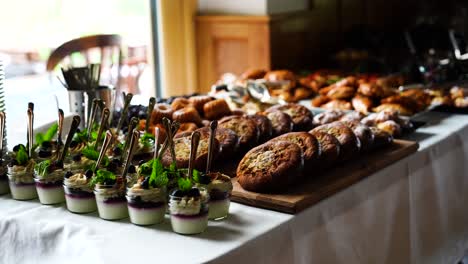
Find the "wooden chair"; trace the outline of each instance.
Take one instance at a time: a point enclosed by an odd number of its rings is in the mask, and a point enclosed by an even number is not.
[[[119,88],[120,76],[120,71],[122,64],[122,39],[120,35],[112,34],[104,34],[102,35],[95,35],[83,37],[71,40],[63,44],[54,50],[48,58],[46,68],[48,72],[52,71],[60,64],[63,66],[73,66],[77,67],[92,63],[101,63],[101,80],[109,82],[104,84],[116,85],[114,86]]]

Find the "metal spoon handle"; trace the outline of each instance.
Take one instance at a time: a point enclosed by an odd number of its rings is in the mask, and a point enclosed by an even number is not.
[[[64,113],[62,109],[58,109],[58,125],[57,138],[58,148],[63,144],[62,139],[62,134],[64,118]]]
[[[110,130],[107,130],[105,134],[105,136],[103,144],[99,154],[98,160],[96,162],[96,171],[97,169],[101,163],[105,155],[107,150],[111,143],[113,139],[113,136]]]
[[[149,105],[148,105],[146,121],[145,126],[145,132],[148,133],[149,133],[149,126],[151,118],[152,113],[154,109],[154,107],[156,103],[156,99],[153,97],[152,96],[149,100]]]
[[[101,120],[100,125],[94,147],[96,150],[98,146],[103,132],[107,124],[108,119],[110,115],[110,111],[108,108],[104,108],[102,112]],[[107,137],[107,134],[106,135]]]
[[[76,132],[80,124],[81,120],[80,116],[76,115],[77,116],[74,116],[71,124],[70,129],[65,142],[62,152],[60,153],[59,160],[63,161],[65,158],[74,135]]]
[[[194,160],[195,162],[198,147],[200,138],[200,134],[198,131],[194,131],[191,136],[191,141],[190,156],[189,160],[188,177],[191,181],[192,179],[193,170],[194,164]]]
[[[124,162],[126,155],[126,153],[130,145],[131,137],[132,139],[132,134],[133,130],[137,127],[139,121],[137,117],[132,117],[128,126],[127,136],[125,140],[124,146],[122,151],[121,160],[123,162]],[[118,132],[119,131],[115,132],[118,133]]]
[[[5,122],[6,120],[5,114],[4,112],[0,112],[0,159],[1,159],[3,155],[3,151],[4,145],[3,146],[4,140]]]
[[[128,109],[130,104],[133,97],[133,95],[132,93],[128,93],[128,94],[123,93],[124,100],[124,104],[120,118],[118,122],[117,128],[116,130],[117,132],[115,133],[119,133],[124,121],[127,117]]]
[[[92,128],[94,123],[94,121],[96,115],[98,104],[98,99],[93,99],[91,109],[91,111],[88,118],[86,128],[87,126],[87,137],[89,141],[91,137]]]
[[[219,123],[215,120],[210,123],[210,133],[208,149],[208,154],[206,168],[206,174],[210,173],[213,156],[213,155],[215,144],[216,132],[218,124]]]
[[[133,156],[139,141],[139,132],[136,130],[135,130],[131,133],[132,135],[130,143],[130,146],[128,150],[127,157],[125,164],[124,170],[122,176],[125,181],[127,179],[125,178],[128,172],[129,166],[131,165],[133,158]]]
[[[159,127],[155,127],[155,131],[154,136],[155,136],[154,141],[154,150],[153,159],[156,159],[158,155],[159,147],[159,141],[160,131]]]
[[[28,116],[28,154],[30,158],[32,157],[33,141],[33,132],[34,114],[31,108],[29,108],[27,112]]]
[[[160,159],[162,158],[162,156],[166,151],[169,146],[170,142],[169,144],[169,141],[167,137],[162,145],[161,149],[160,149],[157,157]],[[175,134],[175,132],[174,132],[172,136],[176,135]]]

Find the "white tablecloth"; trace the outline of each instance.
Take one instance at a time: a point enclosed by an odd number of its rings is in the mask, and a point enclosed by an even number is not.
[[[96,214],[80,215],[69,213],[64,206],[41,206],[37,200],[24,202],[14,201],[9,195],[0,197],[0,263],[144,263],[148,262],[193,263],[205,262],[224,263],[453,263],[460,258],[468,247],[468,142],[468,116],[428,113],[434,122],[418,130],[411,138],[419,141],[421,146],[419,151],[325,200],[295,216],[232,203],[230,218],[220,222],[210,222],[206,232],[196,236],[183,236],[172,233],[168,219],[161,225],[146,227],[133,226],[127,220],[112,222],[99,219]]]

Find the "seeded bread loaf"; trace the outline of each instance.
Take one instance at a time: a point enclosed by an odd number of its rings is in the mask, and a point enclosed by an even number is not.
[[[272,122],[266,117],[262,115],[248,115],[247,117],[255,122],[259,131],[259,143],[263,143],[270,139],[272,137],[273,133],[273,129]]]
[[[219,121],[219,128],[231,129],[233,131],[238,135],[239,139],[239,150],[244,153],[253,147],[257,145],[259,137],[259,131],[257,128],[256,123],[252,120],[244,116],[229,116],[224,118]]]
[[[292,119],[289,115],[282,112],[282,111],[276,110],[278,111],[273,111],[260,113],[258,114],[266,116],[272,123],[272,127],[273,137],[274,137],[287,133],[291,132],[293,128],[293,124]]]
[[[188,136],[182,137],[174,138],[174,146],[176,157],[176,164],[178,168],[187,168],[189,162],[191,143],[191,138],[189,134]],[[194,163],[194,168],[198,170],[205,170],[206,166],[208,150],[208,146],[209,138],[200,138],[199,145],[197,150],[197,154]],[[167,149],[162,158],[162,162],[164,166],[169,166],[172,162],[171,152]],[[213,155],[216,157],[219,151],[219,144],[217,140],[215,140],[215,146]]]
[[[320,168],[326,168],[334,164],[339,160],[340,152],[340,144],[336,137],[330,134],[324,132],[311,130],[309,133],[316,137],[317,141],[318,140],[321,152],[320,161]]]
[[[304,106],[298,104],[290,103],[289,104],[272,106],[265,111],[268,112],[279,110],[287,114],[292,118],[293,124],[293,131],[309,131],[313,126],[313,115],[311,111]]]
[[[239,184],[245,189],[249,191],[260,192],[279,192],[286,189],[286,187],[294,182],[298,178],[302,171],[303,165],[303,157],[301,149],[297,144],[283,141],[278,142],[268,142],[250,150],[244,157],[239,164],[237,168],[237,175]]]
[[[360,151],[363,153],[368,151],[372,149],[373,148],[374,138],[374,134],[371,129],[367,126],[363,124],[358,121],[342,121],[342,123],[353,130],[354,134],[358,137],[361,144],[361,146]]]
[[[313,129],[313,131],[318,131],[327,133],[332,135],[336,137],[340,143],[340,159],[344,161],[352,158],[359,154],[360,148],[360,142],[359,140],[352,130],[341,122],[337,121],[338,122],[333,122],[329,124],[322,125]]]

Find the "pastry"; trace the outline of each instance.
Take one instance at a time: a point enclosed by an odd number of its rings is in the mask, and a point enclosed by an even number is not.
[[[314,91],[312,89],[304,87],[299,87],[294,90],[294,101],[298,101],[309,98],[314,94]]]
[[[313,122],[314,126],[317,126],[337,121],[347,113],[342,110],[328,110],[314,116]]]
[[[271,82],[284,81],[288,81],[288,84],[284,86],[285,90],[293,89],[296,85],[296,79],[295,75],[291,71],[285,70],[274,70],[276,71],[271,71],[265,74],[264,79],[267,81]]]
[[[467,108],[468,106],[468,97],[459,97],[454,99],[454,105],[459,108]]]
[[[174,138],[174,146],[176,157],[176,166],[179,168],[187,168],[189,160],[191,144],[191,132],[190,135]],[[197,151],[196,157],[194,161],[194,168],[198,170],[203,170],[205,169],[208,153],[208,146],[209,138],[203,137],[205,138],[200,137],[199,145]],[[172,163],[172,157],[170,151],[166,150],[163,155],[162,160],[163,165],[167,167]],[[217,140],[215,140],[214,156],[215,158],[219,151],[219,144]]]
[[[203,108],[205,104],[213,100],[214,100],[211,96],[201,95],[197,96],[193,96],[188,99],[191,105],[193,105],[197,110],[200,114],[202,114],[204,113],[204,109]]]
[[[317,138],[321,152],[320,159],[320,168],[325,168],[330,166],[334,164],[338,161],[340,153],[340,144],[336,137],[330,134],[323,132],[311,130],[313,131],[308,132]]]
[[[270,139],[272,137],[273,133],[273,126],[271,120],[266,117],[262,115],[248,115],[247,117],[255,122],[259,131],[259,143],[263,143]]]
[[[219,127],[216,131],[216,138],[219,143],[219,155],[220,159],[223,159],[231,157],[235,154],[239,146],[239,138],[237,134],[233,130],[225,128]],[[210,127],[204,127],[197,130],[201,133],[201,138],[209,138],[210,132]]]
[[[360,144],[359,140],[351,129],[343,124],[342,122],[333,122],[333,123],[322,125],[313,129],[313,131],[318,131],[328,133],[336,137],[340,143],[340,156],[341,160],[348,160],[352,158],[358,154],[360,150]]]
[[[330,101],[331,99],[325,96],[321,95],[317,96],[311,100],[311,105],[314,107],[322,107],[320,106]]]
[[[264,77],[266,73],[266,71],[262,69],[248,69],[240,75],[240,79],[246,80],[251,79],[260,79]]]
[[[188,99],[181,97],[177,98],[176,98],[172,101],[171,106],[174,111],[176,111],[180,109],[184,108],[190,105],[190,101]]]
[[[271,121],[273,130],[273,137],[275,137],[292,131],[293,127],[293,123],[292,119],[289,115],[278,110],[277,111],[265,112],[259,114],[266,116],[270,121]]]
[[[386,94],[382,86],[380,86],[374,83],[361,83],[358,88],[358,93],[364,96],[376,98],[383,98]]]
[[[239,147],[240,151],[246,151],[258,144],[259,135],[259,131],[255,122],[247,117],[241,116],[229,116],[225,117],[219,121],[219,127],[221,128],[230,129],[236,133],[239,137]]]
[[[374,135],[368,126],[367,126],[363,124],[358,121],[342,121],[345,125],[352,129],[354,133],[359,139],[361,146],[360,151],[362,152],[366,152],[372,149],[373,144],[374,140]]]
[[[177,130],[176,135],[185,132],[190,133],[198,129],[198,126],[194,123],[181,123],[179,129]]]
[[[302,172],[303,163],[302,150],[297,144],[283,141],[279,142],[268,142],[257,147],[249,151],[242,159],[237,168],[237,175],[239,184],[246,190],[256,192],[272,192],[285,191],[288,185],[292,184]]]
[[[398,137],[400,136],[402,132],[401,128],[399,124],[392,120],[387,120],[389,121],[382,122],[377,124],[377,128],[378,128],[388,133],[394,137]]]
[[[360,112],[356,111],[351,111],[353,112],[349,112],[342,116],[339,121],[358,121],[358,122],[364,118],[366,116]]]
[[[373,108],[373,111],[376,112],[380,112],[385,110],[389,110],[396,111],[401,115],[410,116],[414,114],[413,110],[407,108],[401,105],[397,104],[391,104],[387,103],[385,104],[381,104],[380,106]]]
[[[198,125],[202,125],[202,120],[197,110],[192,106],[189,106],[184,108],[177,110],[173,113],[172,119],[181,123],[194,123]]]
[[[407,97],[399,95],[395,95],[383,99],[381,100],[381,104],[394,104],[401,105],[402,107],[407,109],[413,112],[417,112],[423,110],[424,108],[423,104],[418,104],[418,101],[417,101],[411,97]]]
[[[211,120],[215,120],[231,114],[231,111],[227,103],[224,99],[217,99],[204,104],[203,109],[204,115],[206,119]]]
[[[322,105],[321,104],[321,108],[328,109],[333,109],[348,110],[352,110],[352,106],[351,103],[343,100],[332,100],[327,103]]]
[[[343,99],[345,100],[350,98],[353,97],[356,91],[355,88],[348,86],[336,86],[328,91],[326,95],[328,98],[335,99]]]
[[[367,114],[370,110],[371,109],[373,104],[371,99],[369,97],[361,96],[357,96],[352,99],[352,105],[355,110],[362,113]]]
[[[164,117],[170,119],[172,119],[173,110],[171,106],[171,105],[164,103],[159,103],[154,106],[154,109],[151,115],[151,124],[154,125],[162,122],[162,118]]]
[[[321,151],[319,143],[316,137],[309,133],[305,132],[293,132],[284,134],[273,139],[268,142],[276,142],[285,141],[297,144],[301,149],[303,154],[304,162],[304,167],[306,172],[310,172],[318,165],[318,161],[321,155]]]
[[[269,108],[264,112],[269,112],[278,110],[283,112],[291,116],[293,123],[293,131],[306,131],[310,130],[313,126],[313,115],[311,111],[304,106],[297,104],[289,103],[289,104],[273,106]]]
[[[376,149],[384,147],[390,145],[393,141],[393,137],[388,133],[376,127],[370,127],[370,130],[373,132],[374,136],[374,140],[373,149]]]

